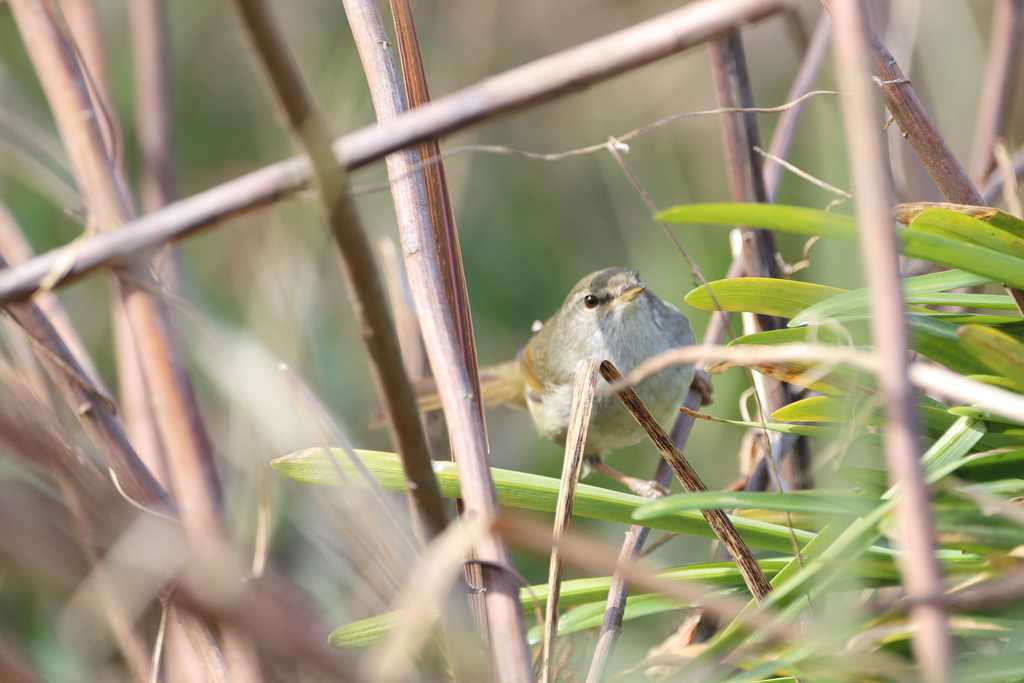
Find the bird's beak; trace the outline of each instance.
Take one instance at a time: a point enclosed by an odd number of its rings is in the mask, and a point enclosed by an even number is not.
[[[624,287],[621,293],[607,304],[607,308],[609,308],[628,303],[639,297],[646,289],[646,285],[637,281]]]

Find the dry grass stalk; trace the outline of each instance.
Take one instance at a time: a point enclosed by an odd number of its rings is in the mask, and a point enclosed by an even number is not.
[[[632,388],[626,385],[614,391],[651,439],[675,473],[686,490],[691,492],[708,490],[696,472],[650,413]],[[757,601],[761,603],[771,590],[771,586],[746,544],[739,535],[726,514],[720,510],[701,511],[718,537],[735,560],[747,586]],[[609,384],[621,382],[624,378],[612,364],[606,361],[601,364],[601,375]]]
[[[900,531],[897,542],[902,551],[899,561],[903,581],[911,597],[922,602],[911,612],[915,627],[912,645],[925,682],[942,683],[948,680],[953,652],[944,609],[931,601],[940,597],[943,590],[935,553],[929,495],[920,465],[920,428],[917,403],[909,375],[909,336],[900,289],[899,252],[893,228],[892,202],[884,178],[883,153],[877,132],[881,122],[876,120],[873,83],[869,80],[869,35],[863,9],[859,0],[836,0],[832,14],[837,26],[836,51],[838,75],[844,91],[851,94],[843,100],[844,125],[853,181],[858,189],[856,198],[863,268],[870,288],[871,328],[881,367],[879,379],[886,402],[885,456],[900,488],[897,510]]]
[[[436,163],[430,163],[423,167],[425,186],[440,267],[451,308],[455,317],[462,355],[470,374],[470,380],[482,414],[483,406],[479,403],[480,391],[476,349],[459,240],[449,194],[439,141],[435,138],[419,143],[420,160],[437,159]],[[408,109],[414,109],[430,102],[428,83],[411,10],[408,0],[391,0],[390,4],[395,23],[397,40]]]
[[[553,679],[553,659],[558,631],[559,613],[559,602],[563,565],[563,559],[557,542],[567,533],[570,525],[575,494],[583,461],[583,456],[601,361],[597,359],[585,359],[578,362],[576,366],[560,488],[557,501],[553,534],[554,542],[550,559],[548,581],[549,591],[544,624],[542,669],[540,683],[550,683]]]
[[[702,0],[656,18],[503,73],[431,102],[392,121],[358,130],[334,142],[337,162],[349,170],[362,167],[412,143],[450,133],[604,80],[703,43],[722,32],[767,17],[788,5],[784,0]],[[293,158],[236,178],[126,224],[121,236],[100,235],[79,245],[73,265],[58,283],[69,282],[99,268],[110,267],[170,242],[289,197],[308,186],[310,170],[303,159]],[[30,296],[66,253],[67,247],[50,252],[0,277],[0,304]]]
[[[456,318],[452,313],[431,220],[423,175],[416,172],[422,162],[416,150],[406,149],[386,157],[409,280],[423,335],[445,413],[452,453],[462,472],[462,498],[466,513],[490,521],[498,511],[497,499],[488,465],[486,436],[477,389],[464,355],[468,347],[460,340]],[[525,626],[518,600],[518,584],[509,569],[513,567],[511,554],[500,538],[486,533],[474,547],[475,555],[481,562],[488,631],[495,675],[500,680],[532,680],[529,653],[524,637]],[[386,47],[388,39],[375,3],[364,0],[350,0],[344,4],[371,91],[379,121],[396,120],[407,109],[394,58]]]

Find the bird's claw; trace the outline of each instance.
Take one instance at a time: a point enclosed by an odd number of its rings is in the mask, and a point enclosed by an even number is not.
[[[699,392],[702,398],[701,403],[702,406],[711,405],[713,401],[712,395],[714,390],[709,378],[701,374],[697,374],[694,378],[690,387]]]

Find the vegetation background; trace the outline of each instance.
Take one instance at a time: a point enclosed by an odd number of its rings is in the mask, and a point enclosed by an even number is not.
[[[328,623],[339,624],[384,611],[390,596],[365,576],[353,574],[345,533],[334,515],[336,493],[291,482],[269,471],[270,459],[320,443],[302,403],[277,370],[283,361],[313,388],[357,447],[390,450],[386,433],[366,427],[377,402],[331,240],[313,203],[292,201],[266,209],[181,244],[182,296],[177,313],[227,493],[231,532],[245,548],[254,546],[260,502],[268,495],[272,523],[271,562],[286,568],[313,597]],[[613,158],[602,152],[551,162],[472,152],[446,161],[482,364],[508,359],[527,341],[532,321],[548,317],[582,274],[615,264],[636,268],[653,291],[688,314],[700,336],[709,315],[682,302],[695,283],[693,275]],[[174,63],[175,149],[179,195],[188,195],[296,153],[233,12],[226,2],[170,2]],[[673,9],[675,2],[600,0],[418,0],[412,3],[432,94],[437,97],[511,67]],[[674,113],[714,109],[717,104],[706,45],[552,102],[450,137],[442,145],[491,144],[538,152],[557,152],[594,144]],[[978,0],[895,0],[871,4],[875,22],[958,158],[968,160],[991,18],[991,3]],[[367,87],[340,1],[274,2],[285,33],[337,136],[375,121]],[[117,674],[59,630],[75,584],[46,583],[20,571],[16,556],[0,574],[0,631],[51,681],[116,680]],[[631,140],[627,161],[659,206],[729,200],[718,115],[679,120]],[[23,146],[0,119],[0,193],[38,253],[66,243],[82,233],[70,172],[61,156],[45,160],[46,174],[25,161]],[[806,0],[789,17],[777,15],[743,31],[757,106],[782,105],[821,7]],[[0,6],[0,113],[31,123],[38,146],[60,148],[54,124],[9,10]],[[822,96],[809,101],[789,161],[815,176],[849,190],[838,98]],[[114,107],[124,127],[129,179],[138,176],[128,3],[100,0],[99,8]],[[525,414],[494,410],[487,415],[493,465],[558,477],[562,450],[535,435]],[[110,282],[94,276],[59,293],[108,384],[116,386],[110,325]],[[713,490],[733,480],[742,430],[701,421],[686,453]],[[857,254],[851,246],[823,240],[811,249],[811,264],[794,278],[851,289],[862,284]],[[732,258],[726,232],[677,227],[678,235],[709,281],[722,278]],[[940,198],[896,133],[887,137],[898,168],[896,188],[905,202]],[[398,239],[390,193],[362,193],[355,203],[373,239]],[[713,415],[739,419],[738,401],[748,379],[735,371],[716,377]],[[778,202],[824,209],[834,196],[787,173]],[[658,454],[648,442],[614,454],[610,464],[632,475],[650,477]],[[633,662],[658,632],[667,635],[676,617],[653,619],[647,632],[627,630],[617,657]],[[686,537],[659,548],[657,558],[672,564],[709,559],[709,543]],[[0,457],[0,486],[21,487],[27,476],[18,465]],[[804,238],[779,236],[780,252],[789,264],[801,260]],[[352,175],[353,186],[371,186],[387,178],[380,163]],[[523,557],[518,567],[531,582],[546,581],[546,562]],[[618,543],[621,527],[584,520],[580,525]],[[1011,148],[1024,137],[1020,101],[1013,106]],[[827,59],[816,87],[836,91],[831,59]],[[777,115],[759,115],[762,139],[769,141]],[[595,475],[588,483],[616,487]]]

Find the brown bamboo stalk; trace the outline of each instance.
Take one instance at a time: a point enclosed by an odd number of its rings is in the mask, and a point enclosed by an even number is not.
[[[631,386],[626,385],[616,390],[616,394],[646,432],[688,492],[707,491],[706,487],[694,469],[653,417]],[[715,533],[732,556],[751,593],[758,602],[762,602],[771,590],[771,586],[754,558],[749,548],[739,535],[726,514],[720,510],[701,511]],[[604,361],[600,368],[602,377],[610,384],[618,385],[624,378],[609,361]]]
[[[292,130],[311,160],[323,209],[342,255],[348,287],[371,362],[371,368],[379,394],[390,418],[391,429],[401,456],[414,511],[428,539],[440,532],[448,522],[440,492],[431,466],[429,452],[409,381],[403,366],[396,330],[388,312],[383,283],[370,244],[345,190],[344,174],[335,163],[330,148],[331,139],[326,121],[309,94],[272,15],[262,0],[236,0],[235,4]]]
[[[934,550],[934,540],[927,489],[920,466],[920,428],[915,397],[909,374],[909,337],[900,291],[899,253],[893,227],[892,202],[884,180],[883,153],[878,135],[880,128],[869,67],[870,39],[860,0],[835,0],[832,15],[836,25],[836,56],[839,80],[843,91],[850,94],[843,98],[844,125],[853,181],[858,189],[856,199],[863,267],[869,287],[872,334],[882,365],[879,379],[886,402],[886,456],[900,490],[897,505],[900,532],[897,541],[902,551],[897,561],[910,599],[921,601],[911,612],[915,628],[913,638],[914,651],[925,683],[942,683],[949,680],[952,650],[944,609],[934,602],[942,596],[942,586]]]
[[[984,75],[973,141],[969,175],[976,184],[984,182],[995,166],[994,150],[997,139],[1002,135],[1012,102],[1018,73],[1022,27],[1024,20],[1024,0],[997,0],[993,5],[992,24],[988,57]]]
[[[786,101],[793,101],[811,91],[825,57],[831,44],[832,32],[832,22],[827,12],[822,12],[795,79],[789,91]],[[805,102],[785,111],[779,116],[768,151],[771,155],[783,159],[787,158],[804,110]],[[764,163],[763,174],[768,202],[774,202],[783,177],[784,167],[768,158]]]
[[[333,144],[337,162],[349,170],[359,168],[418,141],[438,137],[596,83],[703,43],[724,31],[767,17],[788,5],[785,0],[698,0],[683,8],[511,70],[431,102],[392,121],[365,128],[342,137]],[[307,186],[310,171],[304,159],[292,158],[234,179],[128,223],[117,235],[102,234],[76,246],[76,261],[59,283],[73,280],[99,268],[110,267],[237,216],[290,197]],[[66,247],[36,258],[30,263],[0,275],[0,304],[30,296],[70,248]]]
[[[576,365],[560,487],[556,506],[553,539],[554,543],[549,564],[548,591],[544,625],[542,665],[540,683],[551,683],[553,676],[553,660],[558,631],[560,594],[563,566],[563,559],[558,543],[566,534],[570,526],[575,494],[583,461],[583,457],[601,360],[592,358],[580,360]]]
[[[421,162],[417,151],[408,149],[387,158],[409,280],[430,362],[434,371],[448,427],[453,459],[459,463],[465,512],[486,520],[494,519],[498,509],[496,492],[490,476],[485,432],[480,405],[474,393],[472,375],[461,352],[456,323],[448,302],[427,205],[423,175],[415,172]],[[482,569],[489,638],[497,681],[532,681],[529,653],[524,636],[525,629],[510,552],[498,536],[488,532],[474,548]],[[393,55],[385,48],[387,37],[375,3],[365,0],[345,0],[346,10],[380,120],[395,119],[406,109]]]

